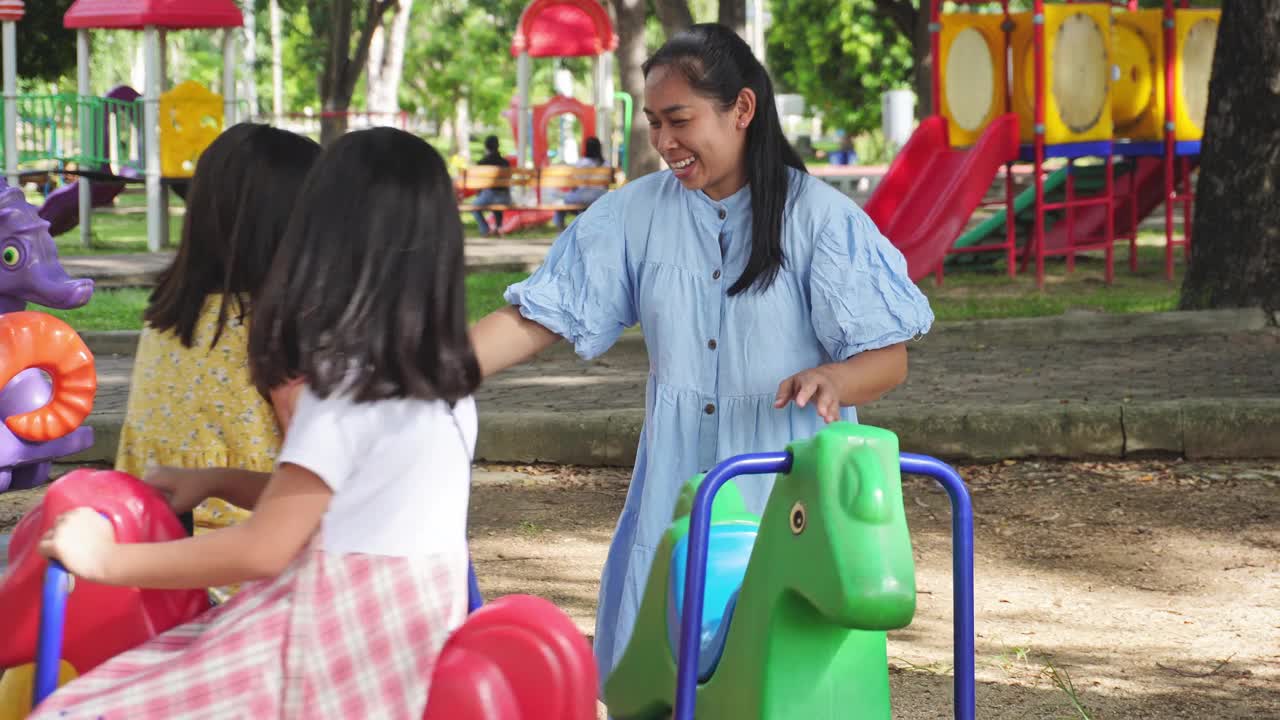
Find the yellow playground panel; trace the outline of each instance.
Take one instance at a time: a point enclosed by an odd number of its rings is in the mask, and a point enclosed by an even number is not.
[[[169,178],[188,178],[193,175],[197,159],[222,131],[224,106],[222,96],[193,81],[185,81],[162,93],[160,99],[160,121],[159,134],[162,175]]]
[[[1116,139],[1155,141],[1163,138],[1164,95],[1164,39],[1161,9],[1114,11],[1105,3],[1046,4],[1044,22],[1045,143],[1055,144]],[[1004,19],[1001,13],[962,12],[942,14],[939,38],[941,114],[947,119],[951,145],[962,148],[973,144],[989,123],[1002,112],[1006,89]],[[1220,9],[1179,9],[1175,10],[1174,119],[1176,141],[1201,140]],[[1034,140],[1034,26],[1031,13],[1013,13],[1010,37],[1013,65],[1013,109],[1019,116],[1022,142]]]
[[[979,13],[950,13],[942,15],[939,42],[939,55],[942,59],[939,74],[942,87],[939,112],[946,118],[950,143],[958,148],[972,145],[995,117],[1003,113],[1007,86],[1003,20],[1003,14]]]
[[[1118,76],[1113,104],[1117,136],[1135,140],[1162,140],[1165,99],[1162,76],[1165,59],[1162,14],[1159,9],[1117,13],[1114,31],[1114,50]],[[1201,140],[1207,107],[1208,87],[1220,13],[1220,9],[1177,9],[1175,13],[1175,41],[1178,52],[1173,64],[1175,140],[1180,141]]]
[[[1113,137],[1110,90],[1111,20],[1109,5],[1097,3],[1046,5],[1044,9],[1044,61],[1043,68],[1044,108],[1044,140],[1046,144],[1056,144],[1108,140]],[[1013,104],[1020,120],[1021,137],[1024,142],[1034,141],[1035,55],[1031,12],[1011,15],[1015,24],[1012,36],[1013,82]]]

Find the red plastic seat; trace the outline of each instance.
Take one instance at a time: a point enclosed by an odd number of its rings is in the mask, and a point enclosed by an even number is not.
[[[475,611],[447,641],[434,673],[424,720],[594,720],[598,681],[590,646],[571,620],[551,602],[533,596],[513,595],[497,599]],[[39,621],[41,588],[47,563],[37,550],[38,541],[60,514],[78,507],[91,507],[110,518],[119,542],[158,542],[186,536],[178,520],[159,493],[130,475],[111,471],[76,470],[53,483],[43,499],[16,527],[9,549],[9,573],[0,579],[0,621],[8,632],[0,648],[0,667],[13,667],[33,662]],[[205,591],[147,591],[78,581],[68,599],[62,656],[80,674],[170,628],[193,619],[210,607]]]
[[[52,483],[40,504],[25,516],[15,529],[8,550],[8,573],[0,579],[0,623],[5,629],[5,640],[0,645],[0,669],[34,662],[43,580],[47,563],[37,550],[39,541],[60,514],[79,507],[89,507],[106,515],[112,522],[117,540],[123,543],[166,541],[186,536],[182,526],[161,495],[137,479],[122,472],[79,469]],[[206,591],[143,590],[103,585],[77,580],[68,600],[62,657],[81,675],[111,657],[177,625],[188,622],[210,607]]]
[[[550,601],[523,594],[502,597],[477,610],[447,642],[434,674],[424,720],[596,720],[597,673],[589,644],[570,619]]]

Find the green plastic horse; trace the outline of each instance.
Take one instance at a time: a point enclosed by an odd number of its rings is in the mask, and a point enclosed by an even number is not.
[[[778,476],[761,519],[746,512],[734,483],[725,484],[713,503],[710,552],[713,565],[719,552],[734,552],[729,539],[759,528],[735,602],[729,598],[728,631],[704,624],[702,655],[722,650],[713,667],[701,670],[696,702],[698,720],[854,720],[891,718],[885,631],[907,626],[915,611],[914,563],[902,497],[897,436],[885,429],[842,422],[829,425],[811,439],[788,446],[793,458],[791,473]],[[685,553],[693,496],[703,476],[696,477],[683,488],[671,525],[657,550],[631,641],[604,689],[610,716],[622,720],[650,720],[669,716],[675,695],[679,616],[667,607],[683,590],[683,571],[671,572],[673,552]],[[704,614],[720,615],[708,602]],[[727,584],[737,586],[732,569]]]

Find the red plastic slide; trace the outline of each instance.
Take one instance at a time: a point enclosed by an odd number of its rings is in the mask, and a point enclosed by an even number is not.
[[[1134,229],[1129,205],[1131,187],[1130,182],[1137,182],[1132,196],[1137,205],[1136,219],[1139,223],[1158,207],[1164,199],[1163,159],[1158,157],[1141,157],[1136,159],[1132,180],[1125,176],[1117,177],[1115,184],[1114,236],[1126,236]],[[1072,229],[1077,245],[1095,244],[1102,241],[1106,214],[1105,206],[1091,205],[1073,211]],[[1049,250],[1065,249],[1068,244],[1067,223],[1059,221],[1045,235],[1045,247]],[[1182,162],[1175,162],[1175,187],[1182,181]]]
[[[923,121],[895,158],[864,208],[880,230],[906,257],[910,279],[916,282],[934,271],[983,199],[1000,167],[1016,158],[1019,147],[1017,115],[1005,114],[994,119],[970,149],[952,149],[948,141],[946,122],[942,116],[931,116]]]

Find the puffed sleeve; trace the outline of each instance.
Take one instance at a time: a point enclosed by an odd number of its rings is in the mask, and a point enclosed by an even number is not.
[[[814,331],[832,358],[840,361],[867,350],[877,349],[915,338],[929,331],[934,318],[927,299],[909,278],[905,258],[879,231],[867,215],[856,207],[839,213],[828,222],[816,242],[810,274],[811,314]]]
[[[553,244],[544,262],[528,279],[507,288],[504,297],[507,302],[518,307],[520,313],[570,341],[579,355],[586,359],[594,358],[610,348],[625,329],[637,322],[632,279],[627,265],[625,237],[618,221],[617,192],[607,194],[591,205]]]

